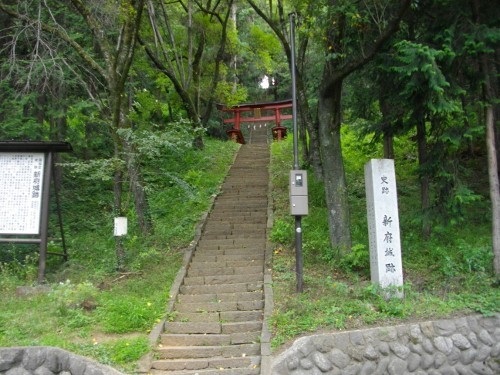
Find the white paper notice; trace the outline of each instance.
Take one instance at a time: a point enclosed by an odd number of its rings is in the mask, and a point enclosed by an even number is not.
[[[44,163],[45,153],[28,153],[15,152],[11,153],[0,153],[0,234],[39,234],[40,228],[40,217],[43,185]]]

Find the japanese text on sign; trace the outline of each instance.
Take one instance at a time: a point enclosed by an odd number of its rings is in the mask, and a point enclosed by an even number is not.
[[[41,203],[42,198],[44,165],[44,153],[0,153],[0,234],[39,234]]]

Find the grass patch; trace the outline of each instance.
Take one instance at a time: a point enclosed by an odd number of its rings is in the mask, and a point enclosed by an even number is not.
[[[271,323],[273,334],[272,346],[276,349],[300,335],[313,332],[353,329],[378,325],[390,325],[413,321],[443,318],[477,312],[488,315],[500,311],[500,292],[492,272],[491,227],[484,215],[484,201],[479,201],[468,207],[461,226],[435,224],[432,240],[424,241],[420,235],[419,192],[417,180],[414,175],[416,161],[411,157],[413,144],[404,139],[397,142],[396,172],[397,176],[404,273],[404,298],[386,300],[370,280],[368,235],[364,183],[364,164],[371,158],[380,157],[381,152],[370,143],[358,139],[346,126],[343,135],[343,146],[348,184],[351,214],[352,252],[340,259],[336,250],[330,247],[323,187],[309,171],[309,215],[303,218],[304,293],[296,294],[295,256],[293,248],[293,220],[288,211],[288,172],[293,164],[292,139],[272,146],[271,174],[273,179],[275,207],[275,220],[271,235],[275,247],[273,262],[273,283],[275,307]]]

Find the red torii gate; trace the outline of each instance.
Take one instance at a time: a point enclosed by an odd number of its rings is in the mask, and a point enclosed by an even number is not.
[[[289,120],[293,118],[292,114],[282,114],[280,110],[292,108],[292,99],[279,101],[248,104],[242,104],[230,107],[219,104],[216,107],[222,112],[227,112],[232,114],[232,118],[227,118],[223,120],[223,124],[233,124],[233,128],[226,131],[228,135],[233,141],[244,144],[245,142],[240,126],[244,122],[259,122],[274,121],[276,125],[272,128],[273,138],[279,141],[286,136],[286,127],[281,126],[281,120]],[[248,112],[253,111],[253,117],[242,117],[242,112]],[[262,111],[274,111],[274,114],[270,115],[263,115]]]

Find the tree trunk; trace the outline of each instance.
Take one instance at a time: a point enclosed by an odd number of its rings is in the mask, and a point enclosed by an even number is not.
[[[495,109],[494,101],[496,92],[495,83],[492,82],[492,78],[495,71],[489,63],[486,55],[483,52],[479,57],[480,70],[484,78],[483,87],[483,94],[486,105],[486,141],[488,160],[488,169],[492,215],[492,250],[494,257],[493,265],[495,274],[500,276],[500,196],[499,175],[498,154],[496,145],[495,122],[495,112],[498,111],[498,104]],[[480,0],[473,0],[474,21],[478,24],[480,23]]]
[[[330,238],[331,246],[339,251],[341,257],[350,251],[351,247],[350,222],[347,188],[341,148],[341,104],[342,82],[340,79],[330,92],[320,95],[318,112],[319,122],[319,131],[326,199],[328,215]],[[328,75],[326,67],[325,74]]]
[[[319,133],[319,128],[315,126],[307,100],[307,97],[301,73],[296,75],[297,93],[298,114],[301,121],[309,136],[308,155],[307,163],[311,165],[313,170],[314,175],[318,181],[323,180],[323,174],[320,150]]]
[[[488,157],[488,166],[490,189],[490,194],[492,210],[492,249],[494,257],[494,269],[496,276],[500,275],[500,191],[497,158],[497,151],[495,142],[494,119],[494,110],[493,105],[489,105],[486,109],[486,142]]]
[[[417,121],[417,144],[419,161],[420,171],[421,198],[422,220],[422,234],[425,240],[429,240],[431,233],[431,229],[429,217],[430,199],[430,187],[429,185],[430,181],[429,176],[425,169],[427,161],[427,142],[425,122],[424,118],[419,118]]]

